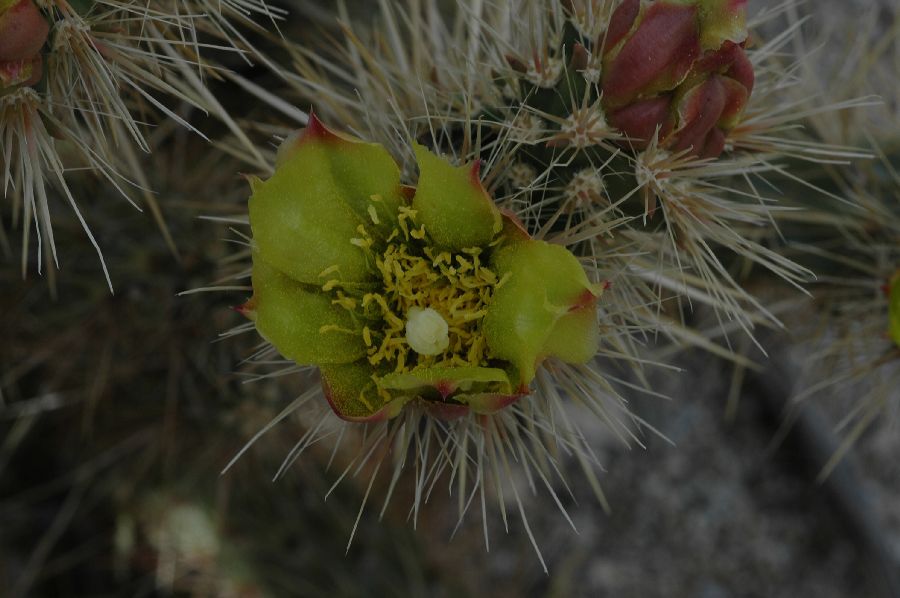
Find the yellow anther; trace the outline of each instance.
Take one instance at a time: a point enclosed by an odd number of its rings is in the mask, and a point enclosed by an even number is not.
[[[319,273],[318,277],[323,278],[331,274],[339,271],[340,267],[336,264],[327,268],[320,273]]]
[[[319,330],[319,334],[324,334],[330,332],[340,332],[350,334],[357,334],[357,331],[339,326],[335,324],[322,325]]]

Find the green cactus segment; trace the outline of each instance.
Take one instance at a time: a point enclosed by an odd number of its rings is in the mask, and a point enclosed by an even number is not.
[[[344,420],[359,422],[375,422],[396,417],[405,405],[414,398],[411,394],[385,400],[379,394],[376,384],[373,380],[373,370],[366,360],[350,364],[324,365],[320,367],[324,394],[334,412]]]
[[[286,358],[304,364],[343,364],[353,362],[365,356],[366,348],[362,340],[361,331],[347,312],[333,305],[329,297],[302,285],[282,274],[261,260],[254,259],[252,281],[254,293],[250,301],[241,308],[255,322],[257,330],[267,340]]]
[[[502,228],[500,213],[478,178],[478,165],[455,167],[445,160],[435,155],[421,145],[414,144],[414,151],[420,172],[418,184],[413,201],[413,208],[417,213],[418,222],[424,225],[430,236],[437,246],[459,252],[466,248],[487,246]]]
[[[594,303],[599,293],[590,282],[577,259],[564,248],[539,241],[531,241],[500,249],[495,258],[494,267],[505,280],[496,290],[491,308],[484,319],[484,329],[488,344],[494,356],[512,363],[519,372],[519,384],[528,385],[534,377],[538,366],[545,357],[555,356],[568,360],[574,356],[579,361],[586,361],[596,352],[598,343],[596,314]]]
[[[900,270],[892,276],[889,288],[889,332],[892,339],[900,348]]]

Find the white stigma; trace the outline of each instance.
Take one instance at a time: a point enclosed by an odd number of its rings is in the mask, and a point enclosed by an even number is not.
[[[430,308],[412,307],[408,310],[405,328],[407,342],[416,353],[423,355],[440,355],[449,345],[448,324],[438,312]]]

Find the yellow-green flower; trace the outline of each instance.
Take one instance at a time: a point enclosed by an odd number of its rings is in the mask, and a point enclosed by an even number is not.
[[[420,173],[416,188],[403,186],[399,167],[384,147],[331,131],[312,115],[306,131],[282,145],[275,174],[267,180],[251,179],[250,219],[253,236],[253,297],[239,310],[254,321],[257,329],[286,359],[320,368],[324,393],[338,417],[353,421],[374,421],[396,416],[407,403],[420,403],[440,417],[452,418],[469,412],[492,413],[526,394],[542,360],[551,356],[570,362],[586,362],[595,354],[599,340],[595,303],[602,290],[589,279],[576,257],[563,247],[532,239],[511,216],[501,214],[480,182],[478,165],[456,167],[418,144],[413,147]]]

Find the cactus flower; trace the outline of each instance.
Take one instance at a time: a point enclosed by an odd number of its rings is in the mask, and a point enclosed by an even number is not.
[[[32,0],[0,0],[0,89],[21,85],[32,85],[39,81],[42,73],[42,59],[39,52],[47,39],[49,32],[49,24]]]
[[[693,154],[705,158],[718,156],[724,150],[726,133],[736,125],[753,88],[753,70],[742,46],[746,39],[745,0],[623,0],[613,13],[604,40],[603,51],[602,102],[610,123],[625,134],[636,148],[643,148],[658,130],[660,144],[677,151],[688,150]]]
[[[336,415],[351,421],[377,421],[398,415],[406,404],[422,404],[438,417],[451,418],[470,412],[491,414],[525,395],[543,359],[553,356],[570,362],[585,362],[594,356],[599,342],[595,304],[602,287],[591,283],[576,257],[564,248],[531,238],[513,218],[500,212],[480,182],[478,163],[457,168],[418,144],[413,147],[420,172],[416,189],[402,185],[400,170],[385,148],[329,130],[313,115],[304,133],[283,143],[275,173],[267,180],[251,179],[250,220],[253,237],[252,297],[238,310],[254,321],[258,332],[289,360],[320,368],[324,393]]]

